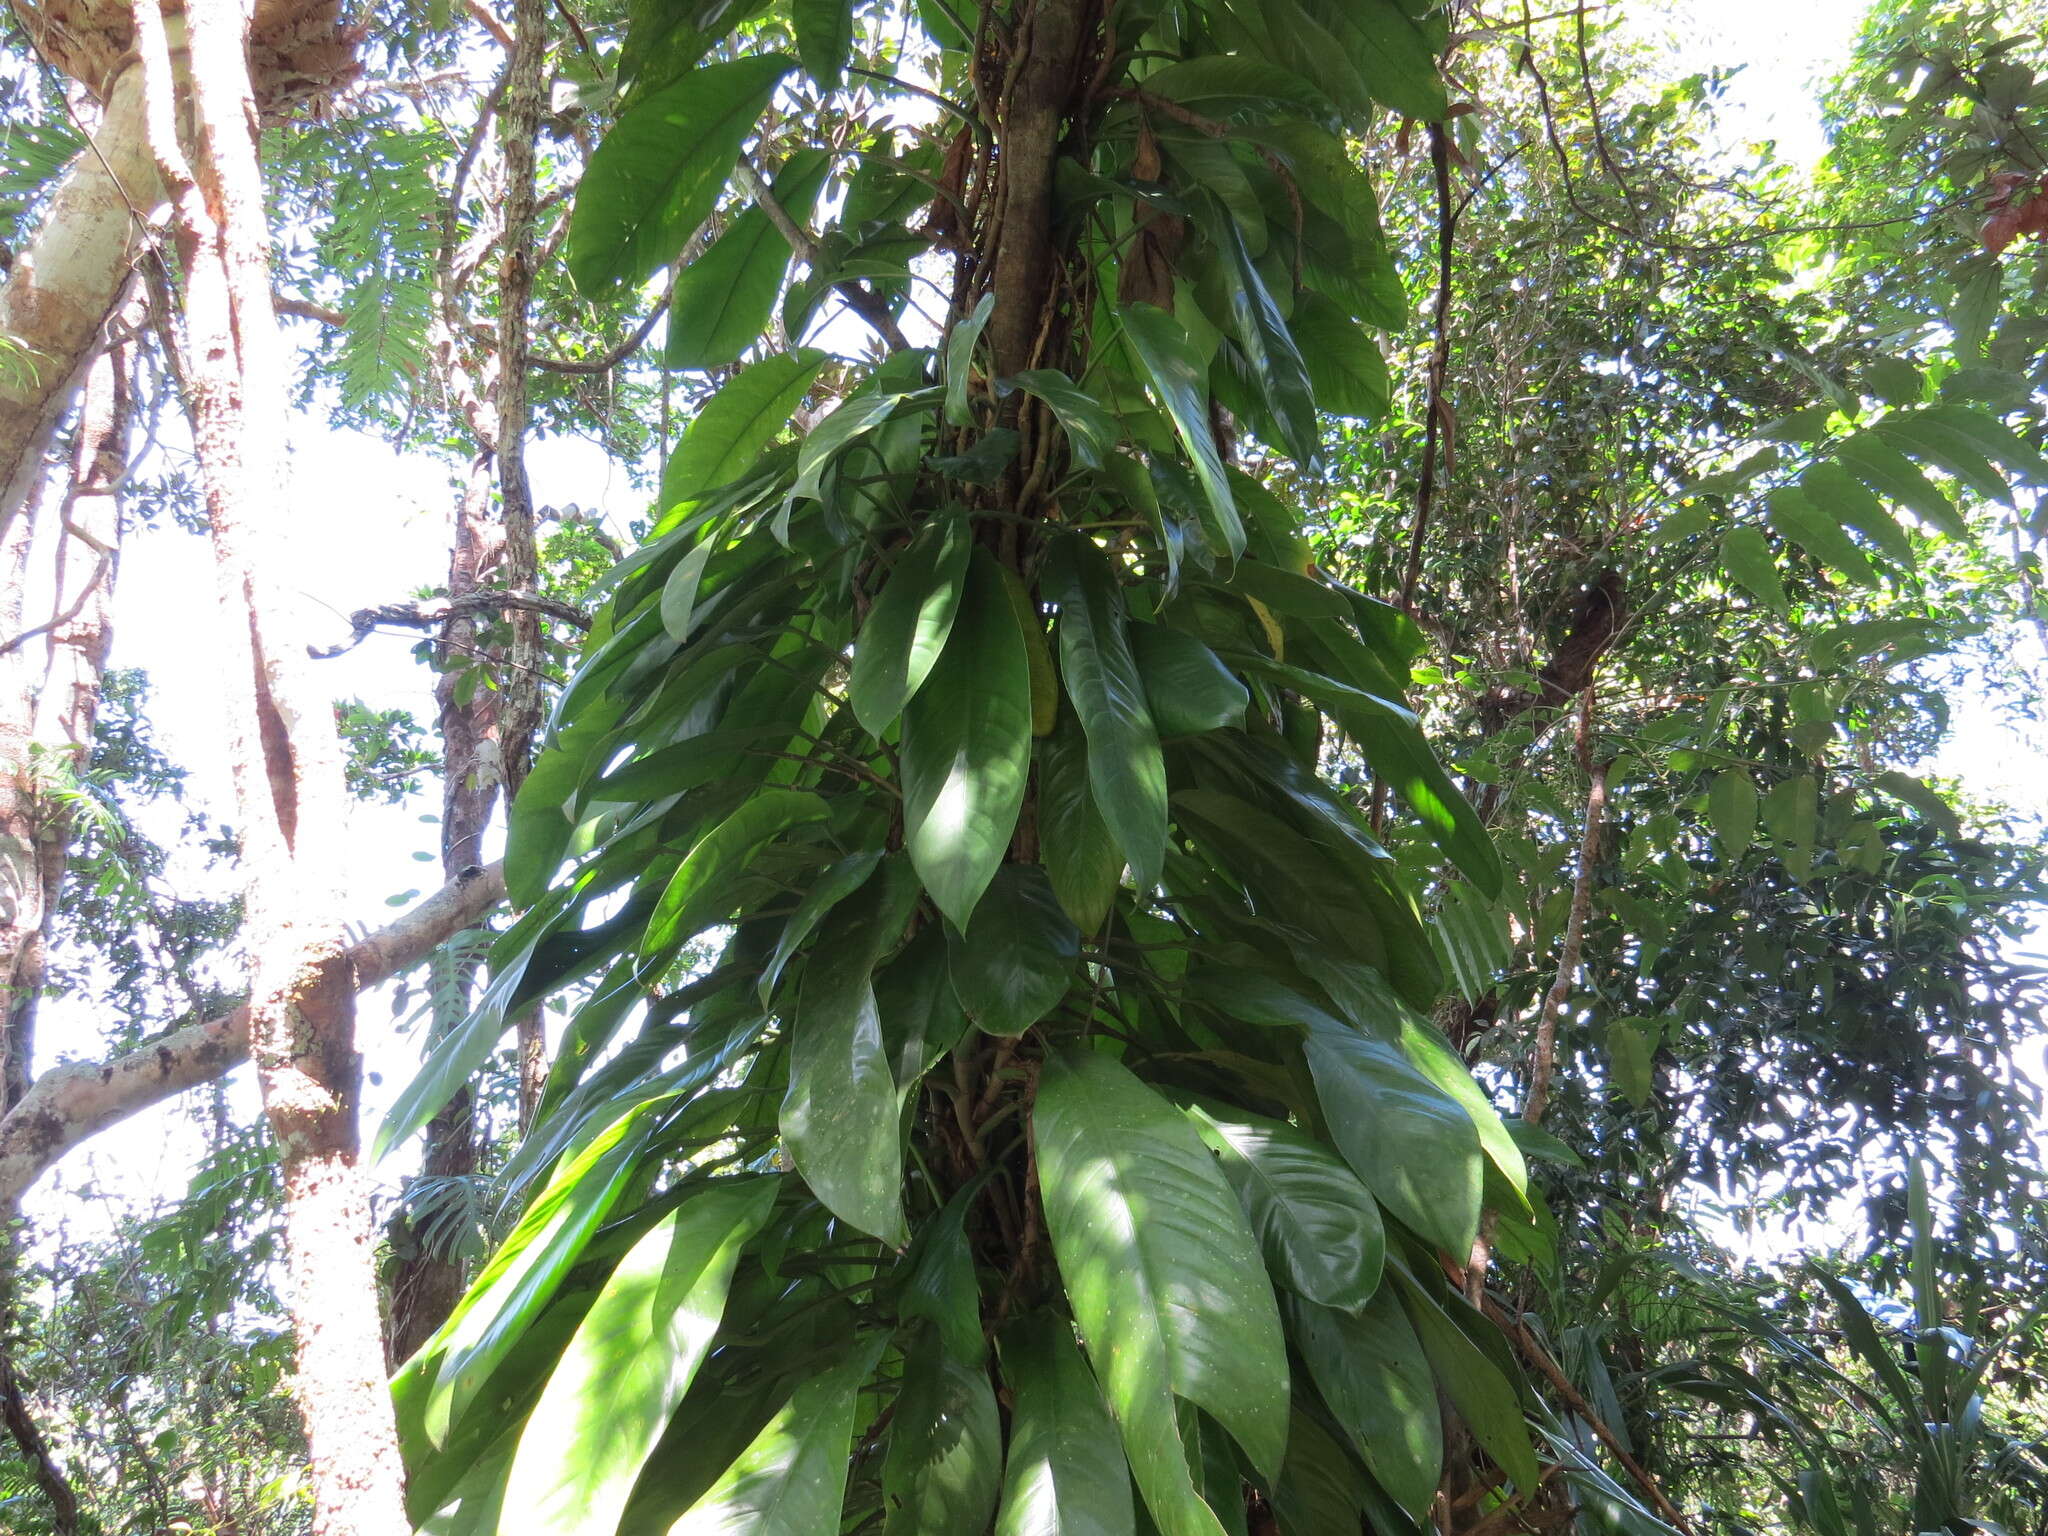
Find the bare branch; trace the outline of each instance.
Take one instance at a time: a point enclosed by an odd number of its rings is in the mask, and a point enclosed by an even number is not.
[[[73,1148],[102,1130],[158,1102],[219,1077],[249,1058],[249,1017],[245,1007],[226,1015],[179,1029],[105,1062],[64,1063],[44,1072],[0,1123],[0,1212],[11,1211],[37,1179]],[[503,865],[494,864],[449,884],[349,949],[347,959],[357,991],[376,986],[416,964],[452,935],[474,925],[504,898]]]
[[[308,647],[308,654],[316,659],[330,659],[350,651],[381,625],[427,630],[438,628],[453,619],[500,610],[535,612],[587,632],[592,623],[588,615],[572,604],[529,591],[503,591],[479,589],[456,598],[420,603],[399,603],[357,610],[350,615],[351,640],[332,647]]]

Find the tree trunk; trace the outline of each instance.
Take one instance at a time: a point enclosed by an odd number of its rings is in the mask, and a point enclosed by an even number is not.
[[[150,140],[172,200],[184,284],[180,341],[221,589],[223,668],[247,882],[246,945],[252,961],[249,1037],[267,1114],[280,1148],[292,1313],[297,1343],[296,1395],[309,1440],[317,1536],[384,1536],[407,1529],[394,1418],[382,1374],[382,1333],[367,1185],[359,1170],[353,974],[340,917],[347,803],[332,707],[308,675],[305,643],[270,571],[278,515],[290,506],[285,437],[289,376],[270,296],[269,239],[257,158],[257,107],[248,54],[250,18],[234,0],[186,0],[191,148],[180,142],[171,43],[158,0],[135,0],[136,43],[145,67]]]
[[[138,215],[148,216],[162,200],[161,184],[143,129],[143,89],[140,71],[129,62],[104,87],[102,117],[91,144],[68,169],[32,244],[18,256],[0,291],[0,336],[25,352],[0,371],[0,530],[24,505],[42,470],[43,456],[82,379],[106,320],[119,300],[135,255]]]

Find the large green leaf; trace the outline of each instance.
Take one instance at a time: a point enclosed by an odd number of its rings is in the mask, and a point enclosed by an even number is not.
[[[1842,525],[1853,528],[1871,540],[1890,559],[1900,565],[1910,567],[1915,559],[1911,539],[1887,510],[1878,495],[1838,463],[1823,460],[1808,467],[1800,477],[1800,486],[1815,506]]]
[[[1203,524],[1219,551],[1234,560],[1245,552],[1245,535],[1211,425],[1206,370],[1188,335],[1174,316],[1152,305],[1137,302],[1117,311],[1134,354],[1187,451],[1204,494]]]
[[[844,74],[853,38],[853,0],[791,0],[791,18],[799,55],[806,71],[820,87],[829,90],[837,88]]]
[[[1386,1249],[1378,1205],[1340,1157],[1292,1126],[1241,1112],[1199,1107],[1189,1111],[1200,1135],[1218,1154],[1226,1177],[1238,1194],[1272,1272],[1289,1289],[1323,1305],[1344,1310],[1362,1307],[1378,1286]]]
[[[1752,842],[1757,824],[1758,794],[1753,780],[1746,770],[1736,768],[1723,771],[1715,776],[1708,793],[1709,816],[1725,855],[1731,862],[1740,860]]]
[[[986,1371],[938,1347],[937,1335],[928,1335],[906,1358],[903,1382],[890,1420],[888,1449],[882,1472],[885,1508],[884,1536],[950,1536],[984,1530],[995,1508],[1003,1464],[1002,1437],[996,1401]]]
[[[1135,1528],[1129,1471],[1101,1390],[1076,1347],[1071,1323],[1056,1314],[1042,1313],[1008,1327],[998,1340],[1004,1377],[1012,1395],[1009,1443],[996,1536],[1133,1536]]]
[[[1723,537],[1720,553],[1722,567],[1733,580],[1775,612],[1785,614],[1788,606],[1787,595],[1768,541],[1758,529],[1745,525],[1730,529]]]
[[[1801,775],[1779,781],[1762,797],[1759,811],[1761,822],[1776,841],[1781,859],[1795,879],[1804,880],[1810,872],[1818,827],[1818,787],[1813,775]]]
[[[1514,1482],[1518,1491],[1533,1491],[1540,1474],[1515,1385],[1466,1334],[1419,1282],[1398,1265],[1390,1269],[1434,1373],[1476,1439]]]
[[[544,1536],[615,1529],[642,1464],[696,1372],[716,1331],[740,1248],[765,1220],[775,1198],[776,1180],[754,1179],[712,1185],[648,1230],[613,1271],[574,1335],[521,1431],[507,1486],[501,1536]]]
[[[787,963],[832,908],[867,882],[884,857],[881,849],[870,849],[851,854],[828,868],[806,892],[784,926],[775,949],[758,980],[758,993],[764,1005],[769,1001]]]
[[[857,1397],[882,1348],[880,1340],[856,1349],[849,1358],[800,1387],[734,1463],[692,1507],[669,1528],[669,1536],[815,1536],[839,1530]]]
[[[1062,907],[1084,933],[1095,934],[1111,908],[1124,868],[1124,860],[1096,805],[1089,780],[1086,737],[1070,707],[1062,707],[1052,733],[1040,744],[1037,813],[1041,856]]]
[[[1094,396],[1086,392],[1065,375],[1050,369],[1028,370],[999,382],[1002,390],[1020,388],[1047,403],[1065,432],[1075,461],[1087,467],[1101,469],[1106,465],[1121,436],[1116,420]]]
[[[1364,1477],[1350,1454],[1313,1416],[1297,1410],[1291,1424],[1287,1458],[1271,1497],[1283,1536],[1317,1536],[1360,1529],[1368,1498]]]
[[[1258,269],[1236,223],[1220,213],[1211,223],[1212,232],[1231,260],[1231,267],[1223,275],[1233,334],[1282,437],[1281,445],[1301,464],[1312,467],[1320,457],[1320,428],[1316,413],[1316,399],[1300,349]]]
[[[1165,769],[1142,678],[1128,637],[1122,596],[1108,561],[1090,542],[1069,539],[1056,546],[1042,578],[1046,595],[1059,604],[1058,644],[1062,678],[1087,738],[1089,774],[1095,803],[1130,866],[1141,890],[1157,883],[1167,834]]]
[[[1881,582],[1877,572],[1863,552],[1837,522],[1797,488],[1787,486],[1772,490],[1767,497],[1770,521],[1776,530],[1830,567],[1861,586],[1876,586]]]
[[[1297,297],[1292,327],[1320,409],[1342,416],[1378,420],[1386,415],[1392,398],[1388,366],[1374,338],[1335,302],[1316,290],[1306,289]]]
[[[1052,1011],[1071,985],[1079,957],[1079,930],[1058,903],[1046,870],[1037,865],[1007,864],[999,870],[977,908],[970,928],[949,938],[950,972],[954,990],[969,1018],[983,1030],[997,1035],[1018,1036]]]
[[[709,248],[679,271],[671,299],[664,362],[672,369],[708,369],[730,365],[763,337],[782,288],[792,254],[789,242],[760,205],[745,208]],[[799,224],[807,223],[833,161],[825,149],[797,149],[775,178],[770,191],[778,203]]]
[[[1030,762],[1031,712],[1025,642],[992,556],[978,548],[970,562],[963,604],[939,660],[904,713],[901,757],[904,794],[905,846],[934,901],[958,928],[968,928],[975,907],[1004,858],[1022,806]]]
[[[1443,1445],[1435,1382],[1420,1341],[1390,1285],[1382,1288],[1357,1313],[1344,1313],[1300,1299],[1287,1303],[1288,1329],[1326,1405],[1389,1495],[1412,1516],[1420,1520],[1433,1498],[1442,1472]]]
[[[793,62],[780,54],[763,54],[705,66],[631,105],[604,136],[580,180],[567,236],[566,261],[577,288],[594,298],[621,284],[638,283],[680,256],[687,240],[713,209],[745,139]]]
[[[1833,445],[1836,458],[1863,481],[1872,491],[1906,508],[1931,527],[1953,539],[1967,538],[1969,529],[1948,496],[1888,440],[1872,431],[1863,431],[1837,440]]]
[[[806,963],[790,1031],[789,1085],[779,1114],[783,1139],[800,1174],[825,1206],[853,1226],[897,1247],[908,1240],[901,1205],[902,1158],[896,1077],[883,1034],[872,978],[875,961],[901,937],[914,887],[894,867],[835,909]]]
[[[1129,635],[1150,711],[1160,737],[1171,738],[1242,726],[1250,700],[1248,688],[1196,637],[1161,624],[1135,624]]]
[[[647,925],[640,947],[643,956],[653,956],[728,915],[736,899],[734,882],[764,843],[796,827],[823,820],[830,811],[826,802],[814,793],[786,788],[763,789],[698,839],[668,882]]]
[[[1468,1254],[1478,1229],[1484,1162],[1478,1132],[1467,1112],[1420,1073],[1395,1046],[1344,1029],[1312,1024],[1306,1048],[1310,1068],[1331,1134],[1348,1162],[1379,1200],[1410,1228],[1455,1257]]]
[[[1216,1536],[1222,1528],[1193,1485],[1177,1424],[1174,1395],[1201,1406],[1227,1428],[1255,1465],[1270,1475],[1283,1456],[1288,1410],[1288,1371],[1273,1294],[1238,1200],[1187,1119],[1121,1066],[1096,1053],[1065,1050],[1045,1059],[1033,1117],[1033,1134],[1047,1226],[1061,1277],[1147,1506],[1165,1536]]]
[[[847,698],[862,726],[878,737],[899,717],[906,703],[925,682],[950,636],[966,585],[968,557],[973,545],[971,525],[964,516],[947,516],[925,523],[905,549],[857,636]]]

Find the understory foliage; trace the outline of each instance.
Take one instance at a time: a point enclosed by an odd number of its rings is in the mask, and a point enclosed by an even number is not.
[[[2048,1528],[2038,1361],[2037,1091],[2014,1062],[2040,1039],[2045,975],[2021,953],[2044,896],[2039,830],[1930,768],[1965,692],[2033,717],[2044,659],[2041,373],[2048,94],[2038,5],[1882,0],[1827,101],[1832,151],[1813,176],[1718,140],[1718,76],[1667,83],[1616,19],[1400,0],[628,0],[548,15],[527,359],[535,433],[594,439],[654,495],[627,548],[576,507],[539,510],[537,679],[552,718],[507,820],[508,918],[446,946],[422,989],[425,1060],[376,1134],[380,1155],[429,1137],[385,1235],[391,1289],[432,1262],[473,1283],[393,1381],[416,1529],[441,1536],[976,1536],[2037,1532]],[[436,458],[465,497],[489,501],[504,193],[497,14],[387,5],[365,29],[363,90],[264,139],[286,312],[305,322],[302,397],[320,415]],[[24,1250],[11,1353],[98,1529],[298,1532],[311,1517],[275,1275],[275,1154],[216,1103],[208,1156],[180,1210]],[[134,830],[180,783],[148,732],[141,674],[109,673],[88,771],[46,786],[77,809],[51,991],[103,1004],[112,1047],[230,1004],[210,978],[239,909],[168,895],[167,855]],[[1,81],[0,234],[27,231],[74,140],[61,98],[29,71]],[[502,761],[437,762],[411,712],[342,702],[357,796],[387,802],[504,773]],[[451,627],[401,617],[454,707],[497,729],[522,609],[482,605]],[[1805,1265],[1738,1262],[1731,1241],[1750,1215],[1815,1222],[1827,1250]],[[541,1007],[562,1027],[535,1104],[509,1037]],[[35,1479],[0,1456],[0,1528],[44,1529]],[[131,487],[133,508],[188,503],[177,475]],[[185,837],[230,860],[234,839],[193,813]],[[521,584],[481,551],[479,588]]]

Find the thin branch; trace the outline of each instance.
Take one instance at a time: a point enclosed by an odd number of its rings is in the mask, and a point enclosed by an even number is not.
[[[1590,776],[1573,896],[1554,980],[1544,999],[1532,1052],[1529,1092],[1521,1118],[1530,1125],[1540,1124],[1548,1105],[1555,1062],[1557,1024],[1577,976],[1592,902],[1592,891],[1605,813],[1610,762],[1592,763],[1592,716],[1596,690],[1590,682],[1581,694],[1578,730],[1578,753]]]
[[[570,603],[526,590],[502,591],[479,589],[454,598],[425,603],[399,603],[357,610],[350,615],[351,639],[330,647],[308,646],[308,655],[315,659],[330,659],[350,652],[379,627],[388,626],[425,630],[436,629],[453,619],[506,610],[538,613],[587,632],[592,622],[588,615]]]
[[[1448,472],[1452,455],[1444,390],[1448,371],[1450,342],[1448,322],[1452,296],[1454,239],[1458,214],[1451,198],[1448,137],[1441,123],[1431,123],[1428,132],[1437,204],[1438,277],[1433,315],[1434,338],[1427,379],[1425,434],[1414,521],[1399,599],[1401,610],[1412,614],[1435,492],[1440,443]]]
[[[818,239],[792,217],[744,152],[736,163],[736,179],[743,191],[753,198],[803,262],[815,272],[824,270]],[[884,302],[856,280],[843,280],[832,284],[850,306],[887,344],[898,350],[907,350],[910,344]]]
[[[248,1059],[250,1046],[248,1008],[240,1007],[225,1015],[179,1029],[104,1062],[65,1062],[41,1074],[18,1103],[0,1121],[0,1214],[14,1210],[23,1194],[64,1155],[96,1133],[156,1103],[222,1076]],[[478,923],[504,896],[503,864],[493,864],[453,881],[347,951],[347,971],[357,992],[371,988],[423,961],[431,951],[457,933]]]
[[[515,40],[510,32],[483,0],[465,0],[465,10],[498,44],[509,52],[515,47]]]

